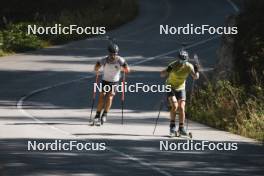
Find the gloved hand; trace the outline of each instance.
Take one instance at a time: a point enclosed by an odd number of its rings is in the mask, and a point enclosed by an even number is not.
[[[130,68],[128,67],[124,67],[123,70],[126,74],[130,72]]]
[[[195,73],[196,73],[200,71],[200,66],[198,64],[194,64],[194,69]]]

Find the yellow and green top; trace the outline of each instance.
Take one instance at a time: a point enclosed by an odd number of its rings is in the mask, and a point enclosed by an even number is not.
[[[171,85],[172,89],[177,90],[184,90],[185,88],[185,83],[187,78],[190,73],[193,74],[195,74],[193,65],[191,63],[187,62],[186,62],[182,64],[178,62],[180,61],[175,61],[171,63],[170,63],[167,68],[168,76],[166,83],[167,85]]]

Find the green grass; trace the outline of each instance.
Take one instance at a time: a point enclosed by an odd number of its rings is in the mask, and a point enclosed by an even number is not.
[[[220,129],[225,130],[262,141],[264,141],[264,71],[264,24],[263,17],[264,1],[254,0],[245,0],[243,6],[242,12],[236,16],[236,26],[238,27],[239,33],[234,37],[233,52],[234,59],[233,62],[233,72],[229,78],[201,87],[196,91],[192,100],[192,107],[188,107],[187,111],[190,115],[192,119]]]
[[[229,81],[224,80],[217,82],[213,84],[209,84],[202,88],[198,88],[193,95],[192,102],[192,106],[187,108],[187,112],[191,118],[196,121],[200,122],[219,129],[228,131],[262,141],[264,141],[264,90],[259,88],[258,97],[251,95],[247,94],[244,88],[232,85]]]
[[[7,26],[7,29],[6,29],[2,31],[3,39],[3,44],[2,49],[5,51],[10,52],[14,51],[19,52],[21,52],[29,50],[36,49],[44,47],[44,42],[36,36],[34,35],[28,35],[24,32],[26,29],[26,24],[21,23],[19,24],[12,24]]]
[[[78,40],[89,37],[93,37],[90,35],[39,35],[26,35],[26,26],[29,24],[36,24],[42,26],[54,26],[55,23],[67,26],[73,24],[84,27],[87,26],[105,26],[107,30],[113,29],[135,18],[138,12],[138,7],[137,0],[62,0],[42,0],[38,1],[32,0],[5,0],[5,3],[2,4],[0,8],[0,16],[4,18],[0,24],[0,41],[3,45],[0,46],[0,54],[28,51],[44,47],[50,45],[65,43],[69,41]]]

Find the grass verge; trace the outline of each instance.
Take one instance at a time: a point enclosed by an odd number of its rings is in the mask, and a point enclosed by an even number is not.
[[[192,98],[192,107],[187,107],[187,111],[192,120],[194,120],[222,130],[224,130],[248,137],[256,139],[260,141],[264,141],[264,92],[263,88],[259,87],[255,87],[254,91],[258,93],[254,95],[247,94],[243,87],[234,86],[230,82],[226,80],[222,80],[212,84],[209,84],[203,87],[197,88]]]
[[[231,75],[224,80],[218,81],[202,87],[199,87],[193,96],[192,103],[193,107],[188,107],[188,112],[192,118],[192,119],[220,129],[225,130],[262,141],[264,141],[264,60],[264,24],[263,17],[264,1],[254,0],[244,0],[242,5],[243,9],[236,17],[236,25],[238,28],[239,34],[233,37],[234,42],[232,54],[233,69]]]
[[[0,55],[4,55],[8,53],[21,52],[45,47],[51,45],[65,43],[69,41],[82,39],[84,38],[91,37],[91,35],[27,35],[26,33],[28,24],[36,24],[40,26],[54,26],[54,24],[62,24],[63,26],[67,26],[73,24],[84,27],[89,26],[105,26],[108,31],[127,22],[135,18],[138,12],[138,7],[137,0],[64,0],[63,2],[59,0],[42,0],[38,1],[30,0],[26,0],[22,1],[18,0],[6,0],[0,8],[0,15],[2,18],[2,22],[0,19]]]

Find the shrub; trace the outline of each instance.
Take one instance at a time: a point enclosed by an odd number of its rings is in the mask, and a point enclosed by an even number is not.
[[[4,20],[0,21],[0,30],[3,34],[3,50],[10,52],[17,52],[40,48],[49,44],[57,44],[64,43],[69,41],[83,39],[91,36],[83,35],[26,35],[26,24],[37,24],[41,26],[54,26],[55,23],[67,26],[71,24],[75,24],[79,26],[105,26],[109,30],[121,25],[126,22],[131,20],[136,16],[138,11],[137,0],[64,0],[63,3],[59,0],[42,0],[38,1],[30,0],[26,0],[22,1],[18,0],[7,0],[0,8],[0,15]]]
[[[27,25],[23,23],[18,23],[20,24],[12,24],[7,26],[7,29],[6,29],[2,32],[3,36],[3,50],[10,51],[23,51],[35,49],[43,47],[43,43],[37,36],[33,35],[27,35],[25,31],[26,31],[26,27]]]
[[[191,119],[195,120],[199,122],[204,123],[210,126],[236,133],[263,141],[264,141],[264,97],[264,91],[259,89],[258,90],[258,98],[245,92],[245,89],[242,87],[232,85],[229,81],[223,80],[215,83],[206,85],[205,87],[199,88],[197,90],[193,96],[191,104],[191,107],[187,107],[187,111]]]

